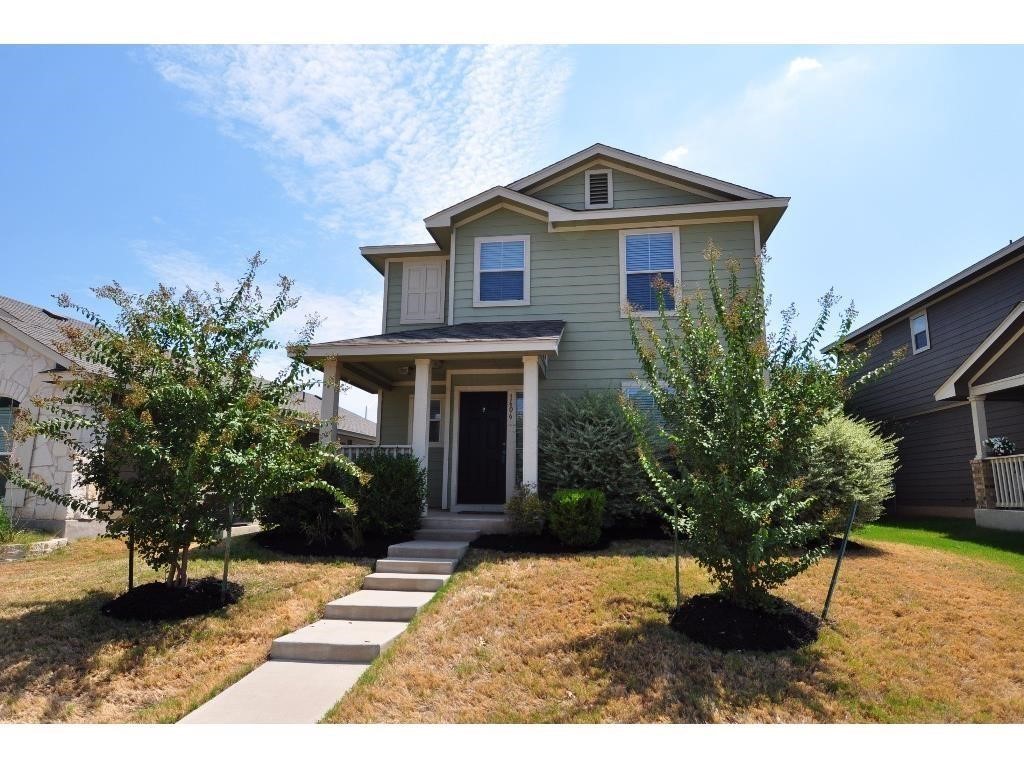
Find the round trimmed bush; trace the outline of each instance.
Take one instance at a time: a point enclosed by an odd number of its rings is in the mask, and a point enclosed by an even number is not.
[[[551,498],[548,522],[551,531],[566,547],[583,548],[595,546],[600,541],[605,505],[605,495],[601,490],[587,489],[557,490]]]

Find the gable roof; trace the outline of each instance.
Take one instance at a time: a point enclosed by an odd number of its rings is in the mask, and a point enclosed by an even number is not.
[[[73,364],[72,360],[57,350],[57,344],[66,338],[61,326],[68,323],[87,329],[91,327],[88,323],[62,315],[38,306],[29,304],[10,297],[0,295],[0,327],[54,361],[59,367],[68,368]],[[84,361],[73,361],[88,370],[99,371],[98,367]]]
[[[986,275],[1008,265],[1024,255],[1024,236],[1002,248],[900,305],[851,331],[844,341],[852,342],[919,309],[945,295],[953,292]],[[836,342],[825,348],[827,352]]]
[[[771,198],[771,195],[662,162],[599,143],[595,144],[507,185],[510,190],[527,193],[550,179],[573,171],[594,160],[606,159],[619,162],[670,180],[684,183],[700,190],[723,194],[734,199],[746,200]]]

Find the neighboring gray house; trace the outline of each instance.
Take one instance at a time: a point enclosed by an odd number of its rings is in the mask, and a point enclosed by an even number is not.
[[[325,393],[339,380],[379,395],[380,445],[419,456],[428,469],[429,506],[457,511],[500,511],[517,485],[538,479],[538,412],[545,402],[560,395],[632,387],[638,365],[630,340],[625,304],[650,312],[657,305],[653,281],[659,276],[691,292],[707,284],[706,245],[712,239],[726,258],[740,261],[743,278],[752,278],[754,260],[785,211],[789,201],[603,145],[597,144],[506,186],[492,188],[426,218],[427,244],[363,246],[360,253],[385,278],[381,335],[317,343],[308,348],[307,361],[325,370]],[[329,394],[323,401],[322,422],[335,418],[336,398]],[[329,427],[320,436],[327,442],[338,439]]]
[[[346,409],[338,407],[337,442],[342,445],[367,446],[377,444],[376,435],[377,425],[372,421]],[[322,398],[318,395],[303,391],[293,395],[290,404],[295,410],[301,411],[319,419],[322,408]],[[312,437],[311,442],[317,442]]]
[[[882,421],[902,438],[894,501],[896,513],[975,516],[980,525],[1024,530],[1024,240],[1020,239],[852,332],[848,341],[861,345],[875,332],[882,334],[872,365],[887,358],[895,349],[906,346],[906,357],[888,374],[856,394],[850,408],[869,419]],[[987,437],[1007,436],[1017,444],[1017,456],[991,457],[984,444]]]
[[[19,408],[37,410],[31,402],[34,397],[51,395],[55,382],[73,363],[55,348],[63,335],[60,325],[69,322],[88,327],[79,321],[8,297],[0,296],[0,462],[6,463],[15,457],[26,472],[68,492],[87,495],[90,490],[79,485],[71,458],[65,445],[39,437],[19,443],[11,440],[10,427]],[[102,531],[102,524],[69,508],[41,498],[7,483],[0,476],[0,494],[7,512],[25,524],[70,538],[93,535]]]

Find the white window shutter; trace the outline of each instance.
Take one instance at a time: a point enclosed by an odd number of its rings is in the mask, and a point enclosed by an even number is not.
[[[402,302],[401,323],[425,322],[442,322],[443,304],[443,261],[432,261],[421,263],[406,262],[403,269]]]

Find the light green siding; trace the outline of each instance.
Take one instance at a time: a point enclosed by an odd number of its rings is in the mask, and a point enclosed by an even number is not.
[[[626,208],[713,202],[712,198],[663,184],[612,168],[613,192],[613,208]],[[581,172],[533,193],[533,197],[573,210],[584,210],[585,171]]]
[[[459,228],[455,254],[454,322],[560,319],[567,321],[558,356],[549,361],[547,376],[539,381],[542,399],[558,393],[574,394],[589,389],[619,388],[622,380],[631,378],[637,368],[626,319],[620,316],[620,276],[619,231],[601,230],[571,233],[548,233],[545,223],[502,209]],[[530,306],[473,308],[474,237],[519,234],[530,235]],[[723,262],[733,258],[741,263],[741,275],[746,283],[753,277],[754,234],[752,221],[679,227],[683,286],[688,292],[707,286],[707,263],[702,255],[709,239],[713,239],[723,255]]]
[[[391,332],[433,327],[437,325],[443,325],[447,314],[447,288],[448,282],[447,263],[444,270],[444,285],[445,303],[441,323],[417,324],[401,324],[403,265],[403,261],[393,260],[389,262],[386,292],[387,290],[385,332]]]

